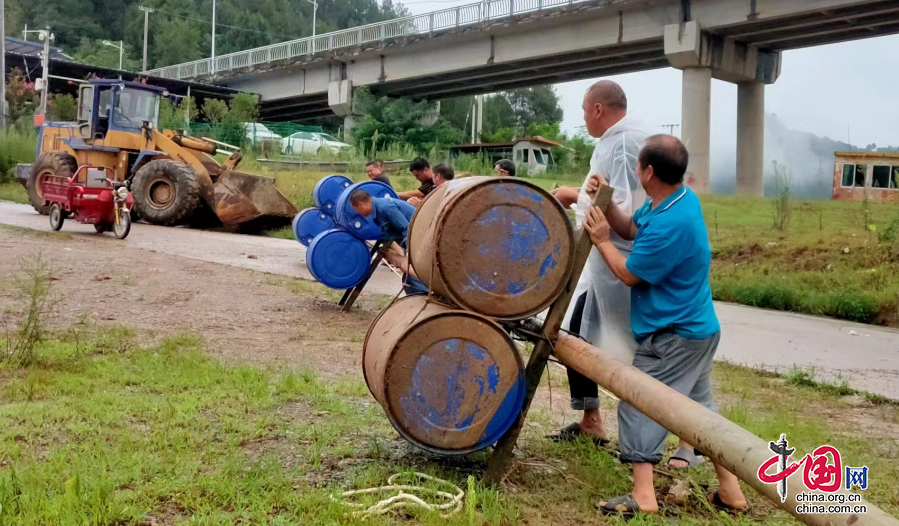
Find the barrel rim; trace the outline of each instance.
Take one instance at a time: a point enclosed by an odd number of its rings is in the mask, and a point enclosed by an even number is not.
[[[454,305],[447,305],[440,303],[451,308],[451,310],[435,314],[424,319],[419,320],[407,327],[405,332],[396,342],[393,348],[399,347],[412,331],[419,326],[437,319],[452,316],[461,316],[473,319],[485,323],[499,333],[507,341],[518,364],[518,373],[520,380],[524,380],[524,362],[518,349],[510,335],[491,317],[472,311],[462,309]],[[389,406],[384,408],[385,413],[396,431],[411,443],[424,450],[446,456],[467,454],[482,450],[494,442],[476,444],[464,449],[455,449],[435,448],[421,442],[410,434],[394,417]],[[384,390],[384,401],[389,400],[388,392],[389,384],[385,381]],[[512,423],[516,417],[517,413],[510,417]],[[503,433],[509,429],[507,424]]]
[[[299,238],[297,230],[301,217],[308,213],[317,212],[322,214],[331,219],[331,226],[328,230],[335,228],[336,224],[332,215],[327,213],[327,211],[317,206],[308,207],[298,212],[291,223],[292,230],[294,235],[294,239],[306,247],[312,244],[310,240],[309,245]]]
[[[342,178],[349,182],[351,187],[353,183],[352,179],[342,174],[331,174],[321,178],[314,187],[312,191],[312,198],[316,208],[324,209],[327,213],[327,209],[323,208],[321,203],[319,201],[319,195],[321,191],[324,181],[328,180],[332,178]],[[335,201],[335,210],[336,208],[336,199]]]
[[[483,180],[471,184],[470,188],[493,184],[518,184],[533,188],[544,195],[561,214],[565,219],[565,227],[571,241],[571,251],[565,275],[567,279],[562,279],[548,301],[527,313],[510,316],[487,316],[491,319],[505,321],[512,321],[531,317],[543,311],[553,303],[568,285],[575,261],[574,253],[577,240],[574,235],[574,231],[565,209],[552,194],[535,184],[516,177],[499,178],[486,176]],[[459,297],[450,281],[445,279],[440,265],[436,264],[431,272],[435,270],[445,285],[449,299],[462,308],[471,308],[459,299]],[[418,207],[409,224],[409,231],[413,230],[413,224],[418,216],[418,212],[424,205],[425,201],[436,193],[432,191]],[[447,218],[442,213],[435,216],[435,229],[442,230]],[[460,192],[451,198],[450,202],[443,206],[447,207],[465,193]],[[409,259],[411,262],[414,247],[410,242],[408,249]],[[435,260],[439,250],[439,245],[435,245]],[[465,179],[460,177],[460,181]]]

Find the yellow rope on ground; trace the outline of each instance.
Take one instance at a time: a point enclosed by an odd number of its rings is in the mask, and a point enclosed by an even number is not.
[[[450,482],[415,471],[415,476],[424,481],[432,481],[453,488],[454,493],[439,490],[415,485],[396,484],[397,479],[408,474],[404,473],[395,474],[388,478],[387,485],[378,487],[346,491],[341,494],[342,499],[356,495],[372,494],[393,491],[399,491],[396,495],[380,501],[373,505],[367,507],[363,504],[341,501],[332,495],[332,500],[343,503],[354,508],[366,508],[351,512],[351,516],[364,518],[375,515],[382,515],[395,510],[410,508],[419,508],[429,511],[441,511],[441,517],[445,518],[455,514],[461,510],[465,493],[461,488]],[[410,492],[426,493],[449,500],[442,504],[430,503],[426,502],[416,494]]]

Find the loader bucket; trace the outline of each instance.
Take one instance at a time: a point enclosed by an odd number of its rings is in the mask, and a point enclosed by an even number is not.
[[[275,187],[273,178],[225,170],[214,185],[215,213],[224,225],[246,225],[251,222],[255,225],[270,227],[287,225],[298,212],[295,206]]]

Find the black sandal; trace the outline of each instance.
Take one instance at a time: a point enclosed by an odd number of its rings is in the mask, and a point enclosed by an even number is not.
[[[598,447],[603,448],[609,444],[609,440],[584,432],[579,423],[575,422],[560,429],[557,434],[549,435],[546,437],[555,442],[576,442],[580,437],[585,437],[593,441]]]
[[[721,511],[733,516],[736,516],[749,513],[751,510],[751,505],[747,502],[746,507],[738,509],[728,505],[721,500],[718,490],[715,490],[706,495],[709,502],[716,510]]]
[[[628,494],[613,498],[596,504],[594,507],[604,515],[619,515],[626,519],[631,519],[635,517],[637,513],[645,513],[640,509],[631,492]]]

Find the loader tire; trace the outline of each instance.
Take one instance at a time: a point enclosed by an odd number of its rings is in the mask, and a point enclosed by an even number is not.
[[[151,161],[139,169],[132,182],[131,189],[134,199],[134,207],[141,219],[151,224],[173,226],[187,222],[201,204],[201,196],[199,183],[195,174],[191,167],[184,163],[166,159]]]
[[[29,202],[40,215],[49,215],[50,205],[45,205],[41,188],[41,180],[48,176],[72,177],[78,168],[76,159],[72,155],[61,152],[49,152],[40,156],[34,164],[26,184]]]

